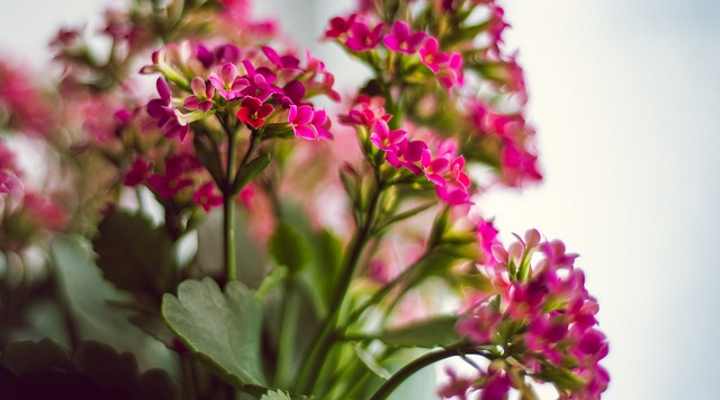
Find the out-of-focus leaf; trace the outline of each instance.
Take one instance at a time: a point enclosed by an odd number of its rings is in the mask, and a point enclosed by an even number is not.
[[[377,336],[378,339],[390,346],[430,348],[434,347],[447,346],[457,342],[461,339],[456,332],[455,325],[457,321],[457,317],[448,315],[428,319],[423,321],[415,322],[403,327],[386,331]]]
[[[191,280],[185,281],[179,285],[177,297],[169,294],[164,295],[162,306],[162,314],[169,326],[188,347],[215,365],[228,379],[237,384],[263,385],[265,380],[262,371],[260,352],[260,334],[262,319],[262,307],[253,292],[240,283],[235,281],[228,283],[224,294],[213,279],[206,278],[201,281]]]
[[[269,123],[264,126],[260,132],[260,136],[262,140],[265,140],[275,138],[290,138],[294,136],[294,132],[288,123]]]
[[[269,247],[269,251],[278,265],[288,267],[292,273],[299,271],[310,259],[310,253],[309,245],[306,238],[293,226],[281,221],[270,239]]]
[[[546,363],[542,367],[539,377],[543,380],[554,384],[559,388],[575,391],[583,387],[583,383],[582,379],[567,369],[557,367]]]
[[[287,268],[283,267],[277,267],[272,269],[270,273],[264,278],[260,286],[256,292],[256,296],[259,300],[263,300],[265,297],[287,277]]]
[[[99,225],[98,234],[93,240],[93,248],[98,256],[97,263],[102,271],[105,278],[119,288],[134,293],[142,293],[156,296],[165,291],[169,274],[176,268],[172,242],[164,231],[153,226],[150,220],[140,214],[123,211],[118,211],[107,215]]]
[[[22,375],[27,373],[44,369],[53,369],[66,370],[72,368],[72,363],[63,349],[51,340],[44,339],[38,342],[26,341],[11,342],[7,345],[2,354],[2,364],[17,374]]]
[[[56,271],[62,290],[68,301],[78,327],[79,333],[82,339],[94,339],[110,345],[119,350],[133,352],[142,368],[160,367],[172,373],[176,371],[176,363],[171,353],[162,345],[142,331],[128,322],[129,311],[110,307],[108,303],[120,303],[131,304],[135,300],[127,293],[119,290],[102,279],[99,268],[92,262],[89,243],[78,236],[57,236],[51,246],[51,261]]]
[[[290,396],[286,393],[279,390],[275,391],[269,391],[267,392],[262,396],[260,400],[292,400]]]
[[[358,357],[363,363],[367,368],[379,377],[385,380],[389,379],[392,375],[387,369],[380,364],[370,352],[364,349],[359,344],[354,347],[355,352]]]
[[[13,376],[6,377],[17,391],[17,398],[55,398],[59,396],[67,398],[138,399],[147,399],[170,400],[175,398],[175,390],[168,375],[162,370],[156,369],[140,374],[134,356],[129,353],[118,353],[111,346],[91,341],[82,342],[73,356],[69,356],[56,344],[46,339],[39,342],[28,341],[11,343],[6,347],[0,366],[13,372]]]

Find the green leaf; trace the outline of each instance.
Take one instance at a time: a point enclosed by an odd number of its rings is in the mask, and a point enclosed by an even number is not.
[[[98,255],[97,262],[105,278],[119,288],[135,293],[141,293],[157,296],[166,290],[168,276],[176,268],[172,242],[164,231],[153,226],[150,220],[140,214],[123,211],[117,211],[105,217],[99,226],[97,235],[93,240],[93,248]]]
[[[237,384],[263,385],[265,381],[262,371],[260,351],[260,335],[262,320],[262,307],[253,292],[240,283],[235,281],[228,283],[224,294],[213,279],[206,278],[201,281],[192,280],[185,281],[179,285],[177,297],[170,294],[164,295],[162,305],[162,314],[169,326],[187,346],[216,366],[228,379]]]
[[[287,266],[291,272],[297,272],[308,262],[310,258],[308,246],[306,238],[293,226],[285,222],[280,222],[277,227],[270,240],[269,247],[269,251],[278,265],[283,266]]]
[[[81,342],[73,357],[68,356],[57,344],[47,339],[37,342],[26,341],[10,343],[5,350],[0,365],[12,371],[19,382],[26,382],[18,386],[22,398],[37,398],[36,390],[28,390],[28,383],[36,387],[43,386],[43,393],[51,393],[55,390],[61,390],[62,398],[107,398],[171,400],[175,398],[175,389],[167,373],[158,369],[149,370],[141,375],[135,358],[131,353],[119,353],[108,345],[92,341]]]
[[[258,300],[262,300],[266,298],[270,292],[287,278],[287,268],[283,267],[276,267],[271,270],[269,274],[265,277],[256,291],[256,296]]]
[[[17,374],[20,375],[40,370],[48,370],[53,369],[60,370],[64,370],[72,368],[72,363],[63,349],[54,342],[48,339],[44,339],[38,342],[28,341],[21,341],[9,343],[4,350],[2,354],[2,364]]]
[[[232,185],[232,193],[237,193],[249,182],[265,169],[271,163],[271,156],[269,153],[265,153],[258,156],[239,169]]]
[[[542,380],[553,383],[560,389],[575,391],[581,388],[584,384],[583,380],[577,375],[566,369],[554,366],[548,363],[544,363],[542,367],[541,371],[538,375]]]
[[[386,331],[378,335],[378,339],[390,346],[407,347],[415,347],[430,348],[450,345],[459,341],[460,338],[456,332],[455,327],[457,320],[457,316],[440,316],[417,322],[408,325],[400,328]]]
[[[271,123],[265,125],[260,132],[260,136],[262,140],[265,140],[273,138],[290,138],[294,136],[294,132],[288,123]]]
[[[375,232],[379,232],[391,225],[398,222],[411,218],[420,213],[436,205],[438,203],[435,201],[431,201],[433,202],[426,203],[403,212],[401,212],[391,217],[386,220],[376,228],[375,227]]]
[[[292,400],[290,396],[286,393],[279,390],[275,391],[269,391],[267,392],[262,396],[260,400]]]

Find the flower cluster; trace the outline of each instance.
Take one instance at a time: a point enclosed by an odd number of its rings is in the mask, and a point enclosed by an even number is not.
[[[520,186],[526,183],[540,181],[542,176],[537,164],[537,158],[533,141],[536,130],[526,122],[523,113],[504,114],[496,111],[484,101],[474,100],[468,103],[469,120],[474,131],[474,138],[479,148],[486,147],[499,148],[498,161],[500,172],[500,179],[509,186]]]
[[[5,119],[10,127],[28,134],[43,136],[48,135],[53,128],[53,122],[54,114],[49,104],[32,80],[22,69],[8,63],[0,61],[0,125]]]
[[[347,115],[342,118],[343,122],[358,127],[362,127],[369,132],[369,140],[376,149],[382,152],[387,163],[398,170],[406,170],[415,176],[423,176],[434,185],[438,197],[449,205],[461,205],[470,203],[471,189],[471,182],[465,170],[465,158],[457,153],[457,147],[452,140],[443,140],[432,147],[434,143],[411,137],[406,129],[390,129],[388,122],[392,117],[385,112],[381,99],[360,96],[357,100],[356,104]]]
[[[492,257],[479,268],[490,283],[491,288],[472,294],[467,308],[457,326],[458,332],[477,346],[497,345],[503,347],[503,356],[511,356],[521,361],[523,373],[537,380],[554,383],[563,399],[599,399],[609,380],[608,372],[598,363],[608,354],[608,344],[604,335],[597,327],[598,304],[585,287],[584,272],[573,265],[577,255],[566,253],[564,244],[558,240],[542,242],[539,232],[533,229],[506,248],[499,242],[492,227],[485,222],[480,228],[483,249],[491,248]],[[487,390],[487,380],[466,381],[465,391]],[[538,251],[543,255],[540,261],[533,263],[533,254]],[[512,386],[508,384],[501,395],[492,398],[502,399]],[[522,389],[518,382],[512,382],[515,387]],[[451,386],[457,387],[456,379]]]
[[[422,31],[413,31],[411,25],[406,21],[400,20],[396,21],[389,27],[381,22],[373,23],[374,18],[367,14],[354,13],[347,17],[336,17],[332,19],[325,33],[325,38],[337,40],[350,51],[360,53],[374,50],[382,43],[387,51],[401,55],[411,56],[419,55],[419,59],[435,76],[442,86],[448,89],[463,85],[463,59],[460,52],[443,52],[440,48],[438,38]]]
[[[164,77],[157,80],[157,92],[159,96],[148,103],[147,110],[167,137],[184,139],[190,130],[189,123],[208,117],[218,111],[232,110],[238,120],[252,130],[259,130],[269,123],[287,123],[297,137],[312,140],[331,139],[332,135],[329,130],[331,123],[324,110],[317,109],[306,100],[318,94],[325,94],[336,100],[340,97],[333,88],[334,76],[326,70],[324,64],[308,54],[306,65],[302,67],[299,59],[290,53],[280,55],[275,49],[264,45],[260,50],[242,50],[231,44],[219,45],[211,51],[203,44],[196,44],[194,49],[186,42],[177,46],[172,46],[155,52],[152,57],[153,63],[142,68],[143,73],[160,72]],[[180,98],[174,98],[170,82],[180,91]],[[182,71],[193,70],[193,76],[184,76]]]

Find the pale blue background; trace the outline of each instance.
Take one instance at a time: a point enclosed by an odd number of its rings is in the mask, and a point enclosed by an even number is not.
[[[507,10],[514,29],[508,38],[511,44],[520,47],[530,86],[532,120],[538,125],[543,167],[547,178],[543,185],[519,195],[511,192],[493,194],[483,206],[504,229],[518,231],[534,225],[550,236],[563,238],[571,249],[581,253],[580,265],[587,270],[589,287],[601,302],[601,325],[610,337],[612,349],[606,364],[614,378],[606,399],[718,399],[720,347],[720,293],[717,255],[720,194],[720,23],[720,6],[716,1],[630,0],[509,0]],[[102,7],[100,2],[88,0],[0,0],[0,49],[19,54],[20,59],[37,64],[48,60],[44,45],[59,23],[85,21]],[[262,2],[258,9],[266,15],[277,13],[294,39],[319,50],[339,76],[340,87],[358,79],[363,72],[331,46],[318,46],[313,40],[319,37],[327,17],[346,9],[347,0],[279,1]]]

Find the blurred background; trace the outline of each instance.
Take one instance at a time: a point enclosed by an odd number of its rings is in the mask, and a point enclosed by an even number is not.
[[[599,298],[601,326],[610,338],[611,352],[605,363],[612,376],[607,399],[639,399],[716,398],[720,371],[715,365],[720,358],[720,288],[717,257],[720,193],[720,43],[720,4],[709,0],[608,0],[592,2],[572,0],[532,1],[508,0],[503,3],[513,27],[507,37],[510,46],[518,48],[530,88],[530,114],[538,129],[542,164],[546,178],[542,185],[521,192],[492,192],[480,205],[487,215],[496,216],[496,224],[505,232],[521,232],[534,225],[551,238],[562,238],[571,250],[581,253],[579,265],[587,271],[589,289]],[[0,54],[11,54],[18,60],[40,68],[50,60],[45,44],[61,24],[90,22],[109,2],[98,0],[38,0],[2,1]],[[290,39],[322,56],[337,75],[341,90],[359,81],[367,73],[331,45],[317,42],[328,18],[348,9],[352,0],[256,0],[257,14],[278,17]]]

